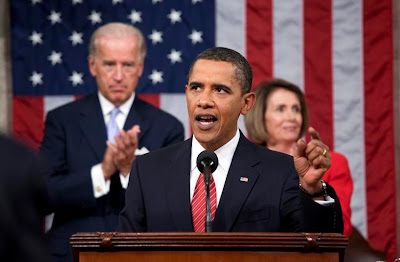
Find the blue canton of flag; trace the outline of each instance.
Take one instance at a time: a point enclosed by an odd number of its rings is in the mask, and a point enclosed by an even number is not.
[[[94,78],[90,74],[87,61],[89,40],[92,33],[97,27],[109,22],[120,22],[132,24],[140,29],[146,39],[148,49],[144,71],[137,88],[137,93],[183,93],[187,75],[190,64],[197,54],[216,44],[214,28],[215,24],[214,5],[213,1],[197,0],[148,0],[144,1],[110,0],[11,0],[13,92],[15,96],[68,95],[81,95],[93,92],[97,89]]]

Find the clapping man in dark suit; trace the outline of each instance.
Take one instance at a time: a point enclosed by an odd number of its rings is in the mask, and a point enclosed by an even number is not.
[[[328,148],[320,140],[317,132],[311,133],[312,139],[307,145],[300,139],[294,157],[273,151],[252,143],[239,131],[237,123],[240,114],[246,114],[252,107],[255,100],[254,94],[250,91],[252,80],[252,70],[245,58],[233,50],[217,47],[206,50],[195,59],[189,72],[188,83],[185,88],[188,110],[193,131],[192,138],[181,143],[139,157],[132,166],[130,181],[126,194],[125,206],[120,215],[119,231],[187,231],[204,232],[205,216],[196,214],[205,208],[204,198],[197,198],[198,192],[204,191],[202,175],[196,166],[196,157],[205,149],[214,151],[220,161],[212,176],[210,190],[212,221],[212,231],[284,231],[297,232],[301,231],[342,232],[343,226],[339,202],[333,189],[320,179],[330,165],[330,156],[327,152]]]
[[[99,28],[92,35],[89,48],[89,70],[96,79],[98,92],[49,112],[47,118],[41,151],[48,159],[52,169],[48,187],[51,203],[54,208],[54,221],[48,236],[52,255],[60,261],[71,261],[69,239],[73,233],[81,231],[112,231],[116,229],[118,215],[124,205],[124,195],[128,182],[131,166],[138,153],[145,153],[184,140],[184,126],[173,116],[139,99],[134,92],[143,70],[146,47],[145,40],[141,32],[135,27],[120,23],[110,23]]]

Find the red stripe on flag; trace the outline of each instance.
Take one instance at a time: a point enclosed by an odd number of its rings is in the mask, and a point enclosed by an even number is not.
[[[74,100],[78,100],[86,96],[84,95],[74,95]]]
[[[368,227],[368,238],[370,243],[374,248],[385,251],[387,261],[393,261],[396,256],[396,194],[395,189],[396,185],[394,156],[393,97],[393,35],[392,12],[392,1],[365,0],[363,13],[364,61],[364,92],[365,136],[366,182]]]
[[[139,98],[153,105],[158,108],[160,108],[160,94],[137,94],[138,98]]]
[[[267,80],[273,76],[273,54],[272,11],[272,0],[247,0],[246,16],[247,20],[246,27],[246,40],[247,52],[246,56],[253,69],[253,87],[257,85],[261,82]]]
[[[304,0],[304,81],[306,98],[309,106],[310,125],[316,128],[325,144],[333,149],[333,106],[332,83],[332,5],[331,1],[318,1]]]
[[[36,149],[38,149],[41,143],[43,137],[44,121],[44,104],[43,97],[35,97],[13,96],[13,133],[15,138],[25,144]]]

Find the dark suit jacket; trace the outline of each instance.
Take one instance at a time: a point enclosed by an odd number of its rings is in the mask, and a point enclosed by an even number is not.
[[[281,153],[275,152],[250,142],[241,134],[239,142],[232,161],[216,213],[212,231],[288,231],[292,232],[309,231],[342,232],[342,224],[339,201],[331,187],[328,192],[337,200],[334,205],[327,207],[322,206],[307,197],[299,190],[298,181],[298,175],[295,170],[292,157]],[[126,194],[126,204],[120,215],[119,231],[193,231],[189,186],[191,147],[191,139],[186,141],[137,158],[132,168],[130,181]],[[239,177],[247,177],[249,182],[241,182]]]
[[[100,198],[94,198],[90,173],[93,166],[101,162],[106,148],[106,128],[97,93],[48,112],[41,151],[48,160],[52,168],[48,187],[51,203],[55,213],[52,228],[48,235],[50,243],[50,250],[53,255],[62,257],[66,255],[70,256],[69,237],[74,233],[81,231],[115,231],[118,220],[118,215],[124,205],[124,197],[125,191],[121,186],[118,174],[112,175],[110,193]],[[124,129],[127,130],[136,124],[140,125],[141,131],[138,136],[139,142],[139,148],[145,147],[150,151],[184,140],[183,125],[174,117],[141,100],[136,97],[125,123]]]
[[[45,180],[47,173],[46,167],[40,158],[20,145],[6,138],[0,136],[0,232],[0,261],[35,261],[39,262],[49,261],[49,257],[48,250],[43,235],[42,219],[46,213],[46,193]]]

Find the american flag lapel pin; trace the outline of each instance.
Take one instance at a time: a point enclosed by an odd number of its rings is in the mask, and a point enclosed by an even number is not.
[[[249,180],[248,177],[240,177],[240,182],[246,182],[246,184]]]

